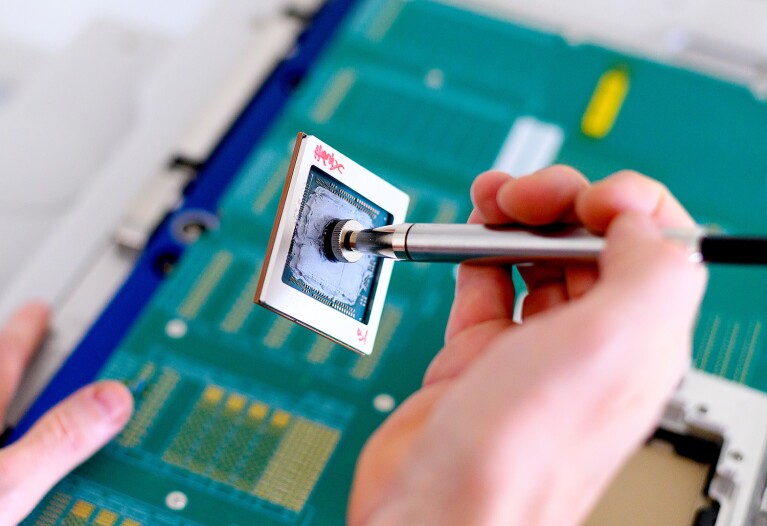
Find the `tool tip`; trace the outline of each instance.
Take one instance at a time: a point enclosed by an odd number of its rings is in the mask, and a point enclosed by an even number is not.
[[[335,219],[327,224],[324,229],[323,234],[322,246],[325,257],[330,261],[334,262],[353,263],[359,261],[363,254],[352,251],[348,243],[348,238],[351,233],[355,231],[359,231],[364,228],[359,222],[349,219]]]

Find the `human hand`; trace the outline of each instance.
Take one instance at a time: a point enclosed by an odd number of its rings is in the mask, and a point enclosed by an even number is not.
[[[484,173],[472,186],[473,222],[541,225],[556,222],[577,222],[606,235],[606,248],[597,266],[548,267],[533,266],[520,269],[528,288],[521,326],[512,322],[515,292],[508,268],[461,265],[445,345],[430,366],[421,389],[405,401],[369,440],[358,462],[349,509],[350,525],[572,525],[581,523],[625,460],[653,430],[663,409],[689,364],[692,329],[707,278],[705,267],[690,263],[684,249],[662,238],[659,227],[693,227],[693,221],[663,185],[633,172],[621,172],[591,186],[579,172],[557,165],[516,181],[498,172]]]
[[[92,455],[118,433],[127,422],[132,412],[133,398],[127,388],[118,382],[104,381],[82,388],[57,405],[45,415],[18,441],[0,451],[0,526],[15,525],[27,516],[50,489],[69,472]],[[26,368],[46,333],[49,322],[49,310],[44,304],[30,303],[18,311],[0,331],[0,422],[4,422],[5,410],[12,399]]]

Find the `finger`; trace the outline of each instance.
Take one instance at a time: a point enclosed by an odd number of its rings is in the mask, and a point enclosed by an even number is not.
[[[450,342],[455,336],[471,326],[493,320],[511,320],[513,315],[515,295],[510,268],[495,267],[479,265],[461,264],[459,268],[455,296],[446,331],[446,342]]]
[[[496,319],[512,319],[515,297],[515,292],[510,268],[483,265],[461,264],[458,269],[455,296],[446,330],[445,342],[449,342],[454,336],[472,325]],[[481,222],[481,215],[475,209],[469,217],[469,223],[476,223]]]
[[[54,485],[69,472],[92,455],[118,433],[129,419],[133,406],[132,394],[124,385],[114,381],[104,381],[81,389],[53,408],[20,440],[0,452],[0,502],[7,498],[2,513],[15,518],[17,522],[24,518]]]
[[[568,298],[566,287],[563,282],[557,282],[544,285],[529,293],[525,298],[522,308],[522,322],[535,315],[567,302]]]
[[[15,313],[0,331],[0,424],[3,420],[5,411],[12,398],[29,363],[47,332],[49,323],[50,313],[48,306],[40,302],[30,302]]]
[[[565,282],[569,299],[573,300],[581,297],[592,288],[597,281],[599,276],[598,270],[593,266],[573,266],[565,269]]]
[[[476,178],[471,187],[471,197],[479,222],[490,224],[506,223],[510,220],[505,213],[499,208],[497,196],[500,189],[507,181],[511,180],[511,176],[505,173],[498,171],[490,171],[482,174]]]
[[[533,265],[520,265],[517,267],[521,276],[524,280],[529,292],[531,292],[540,287],[557,282],[564,282],[565,276],[565,272],[563,268],[559,266],[548,266],[535,264]]]
[[[513,320],[504,318],[477,324],[467,328],[454,336],[435,357],[430,364],[424,377],[423,385],[427,386],[440,381],[454,378],[458,376],[472,363],[482,355],[492,341],[505,331],[514,325]]]
[[[635,325],[654,327],[652,332],[644,337],[650,338],[655,334],[690,334],[707,281],[707,273],[704,266],[690,262],[685,248],[663,238],[661,232],[650,217],[635,212],[622,214],[611,223],[606,235],[606,247],[600,258],[600,281],[595,287],[595,301],[603,305],[611,305],[609,315],[625,317],[635,320]]]
[[[659,182],[633,171],[621,171],[582,191],[577,197],[575,208],[578,218],[589,228],[598,232],[605,232],[613,219],[620,213],[632,211],[651,216],[659,227],[691,227],[695,225],[691,217],[666,187]]]
[[[587,180],[581,173],[574,169],[566,166],[556,165],[541,170],[529,176],[518,179],[509,179],[498,189],[497,200],[498,207],[506,217],[506,222],[517,222],[534,226],[538,226],[560,221],[571,222],[574,218],[574,205],[576,197],[581,191],[589,185]]]

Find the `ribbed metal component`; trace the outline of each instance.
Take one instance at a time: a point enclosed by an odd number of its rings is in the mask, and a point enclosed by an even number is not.
[[[354,220],[336,220],[329,223],[325,228],[323,236],[323,246],[326,257],[331,261],[337,262],[352,263],[359,261],[364,256],[362,252],[352,251],[348,246],[348,238],[351,233],[363,230],[364,227],[358,222]]]

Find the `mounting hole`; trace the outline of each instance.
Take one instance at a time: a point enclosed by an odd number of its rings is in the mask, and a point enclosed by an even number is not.
[[[703,415],[707,414],[709,409],[708,408],[706,405],[699,405],[696,407],[696,411],[700,414]]]
[[[153,266],[156,271],[163,277],[169,274],[173,269],[178,261],[178,255],[173,253],[163,253],[158,256],[154,259]]]
[[[187,333],[188,327],[185,321],[180,319],[173,319],[168,322],[165,327],[165,331],[168,337],[175,339],[183,338]]]
[[[441,89],[444,85],[445,78],[442,70],[437,68],[433,68],[428,71],[425,76],[424,81],[426,86],[432,89]]]
[[[383,413],[388,413],[392,411],[395,406],[395,402],[394,398],[390,394],[383,393],[376,396],[373,401],[373,405],[376,410]]]
[[[171,231],[174,237],[183,244],[191,244],[198,240],[201,235],[208,230],[212,230],[218,227],[219,221],[215,215],[205,210],[198,209],[184,211],[178,214],[171,222]]]
[[[178,491],[172,491],[166,496],[165,501],[166,506],[170,509],[176,511],[184,510],[188,503],[188,499],[185,493]]]
[[[742,453],[738,451],[732,451],[728,454],[732,459],[738,462],[743,461],[744,457]]]

